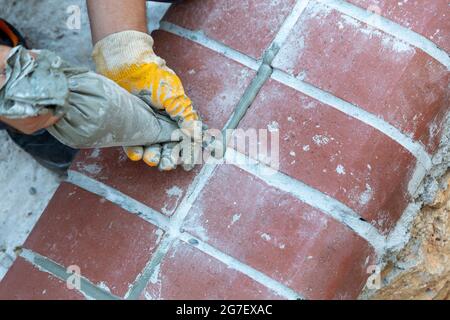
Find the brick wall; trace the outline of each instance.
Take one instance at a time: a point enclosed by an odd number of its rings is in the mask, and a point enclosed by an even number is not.
[[[279,132],[280,170],[270,175],[262,174],[267,165],[263,163],[240,162],[233,164],[203,165],[188,173],[181,171],[163,173],[129,161],[119,149],[88,150],[82,152],[27,241],[21,255],[0,285],[0,298],[189,299],[352,299],[358,296],[369,275],[366,268],[376,263],[385,252],[388,236],[395,232],[398,221],[407,210],[439,144],[448,107],[449,30],[447,1],[420,2],[311,0],[259,1],[194,0],[172,7],[154,35],[156,50],[181,77],[189,95],[210,128],[269,129]],[[68,290],[63,281],[71,275],[65,269],[73,264],[81,268],[81,290]],[[228,150],[227,158],[246,159],[251,156],[244,147]]]

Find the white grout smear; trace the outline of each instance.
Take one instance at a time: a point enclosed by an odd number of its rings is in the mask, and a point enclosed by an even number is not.
[[[175,186],[171,187],[172,188],[166,190],[166,194],[170,196],[176,196],[178,197],[182,195],[182,189],[176,186]]]
[[[228,225],[228,229],[229,228],[233,225],[240,220],[241,216],[241,214],[237,214],[237,213],[233,215],[231,223]]]
[[[261,238],[265,240],[265,241],[269,241],[271,240],[271,236],[269,234],[265,233],[263,233],[262,235],[261,233]]]
[[[359,199],[359,203],[362,205],[365,205],[372,199],[373,193],[372,187],[368,184],[366,184],[366,188],[364,192],[360,195]]]
[[[312,139],[315,144],[319,146],[327,145],[330,141],[330,140],[327,136],[323,135],[314,135]]]
[[[168,209],[168,205],[167,202],[163,208],[161,208],[161,212],[167,215],[171,215],[175,209],[178,205],[179,202],[183,195],[183,190],[177,186],[174,186],[169,189],[166,189],[166,193],[169,197],[173,198],[174,196],[176,199],[175,205],[173,205],[173,208]]]
[[[81,172],[86,173],[93,175],[95,175],[99,174],[102,171],[103,167],[96,163],[92,164],[83,164],[79,163],[78,162],[77,167]]]
[[[339,164],[336,168],[336,172],[340,175],[344,175],[346,174],[345,167],[343,165]]]

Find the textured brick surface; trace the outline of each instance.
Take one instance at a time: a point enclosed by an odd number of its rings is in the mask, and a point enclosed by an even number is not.
[[[87,150],[81,151],[71,168],[110,186],[168,216],[171,216],[179,204],[184,195],[200,169],[196,168],[190,172],[186,172],[181,169],[170,172],[161,172],[154,168],[149,167],[143,162],[133,162],[128,159],[121,148],[105,148],[107,149]]]
[[[15,262],[5,277],[0,283],[0,300],[81,300],[85,298],[82,295],[76,291],[70,290],[66,287],[66,283],[45,272],[43,272],[19,257]]]
[[[199,30],[204,31],[205,35],[257,59],[261,57],[264,51],[270,44],[285,19],[291,11],[296,1],[292,0],[275,1],[269,0],[254,0],[234,1],[212,0],[205,1],[201,0],[191,0],[175,6],[171,8],[165,18],[166,20],[191,30]]]
[[[358,296],[368,276],[367,267],[376,261],[370,243],[357,235],[362,230],[353,230],[315,208],[321,192],[348,206],[384,234],[392,229],[409,202],[408,187],[416,162],[413,156],[396,142],[369,126],[274,80],[267,80],[239,125],[240,129],[267,129],[280,135],[280,172],[306,184],[319,195],[307,204],[232,165],[219,165],[209,178],[198,179],[201,167],[188,173],[181,170],[162,173],[145,165],[129,161],[120,148],[81,151],[71,168],[129,196],[168,216],[173,228],[182,227],[215,249],[207,253],[176,239],[142,293],[141,299],[285,299],[268,289],[267,278],[261,277],[256,281],[247,274],[256,270],[271,278],[271,288],[286,286],[307,298],[332,299],[352,299]],[[431,154],[435,151],[440,137],[444,115],[448,110],[448,72],[445,67],[422,51],[314,1],[310,1],[273,63],[274,67],[313,85],[380,117],[423,145]],[[59,189],[24,246],[65,266],[79,265],[83,276],[122,298],[152,256],[164,232],[144,220],[93,194],[65,183]],[[256,73],[226,56],[197,43],[163,31],[153,33],[156,50],[180,76],[188,94],[210,128],[223,128]],[[173,24],[204,33],[195,40],[202,43],[208,37],[258,60],[272,41],[284,20],[292,11],[295,1],[272,1],[190,0],[173,7],[164,18]],[[349,0],[360,6],[379,5],[384,16],[426,36],[444,48],[448,48],[448,5],[443,1],[413,1]],[[0,297],[17,298],[84,298],[78,294],[66,291],[62,283],[19,259],[0,285]],[[200,181],[204,189],[197,195],[194,191],[178,215],[172,216],[192,186],[193,181]],[[242,264],[239,272],[222,262],[226,254],[231,265]],[[186,221],[177,220],[186,213]]]
[[[246,276],[235,270],[229,268],[219,261],[196,249],[183,243],[178,243],[175,247],[170,250],[158,270],[153,276],[143,295],[144,299],[165,299],[212,300],[217,299],[221,300],[236,299],[281,299],[278,295]]]
[[[405,208],[410,199],[408,195],[408,184],[416,164],[415,158],[398,144],[378,131],[363,123],[275,81],[271,80],[265,85],[242,121],[239,128],[247,130],[251,128],[266,129],[272,126],[278,128],[280,155],[280,170],[285,173],[343,202],[381,230],[386,232],[393,226]],[[241,146],[238,151],[246,152]]]
[[[74,186],[64,183],[58,190],[24,245],[25,247],[51,259],[65,267],[75,265],[80,266],[81,274],[95,283],[107,286],[114,295],[123,296],[150,258],[155,247],[163,232],[135,216],[126,212],[105,200]]]
[[[348,229],[318,211],[287,194],[269,186],[257,178],[251,176],[239,169],[232,166],[222,166],[215,174],[195,204],[187,218],[184,228],[198,237],[230,255],[280,281],[293,289],[303,293],[309,298],[329,299],[355,298],[361,289],[367,276],[366,271],[372,252],[367,243],[358,237]],[[225,191],[223,185],[227,186]]]
[[[378,13],[418,33],[423,35],[447,51],[450,51],[450,42],[448,36],[450,33],[449,4],[447,0],[435,0],[429,1],[423,0],[417,1],[391,1],[369,0],[347,0],[351,3]]]
[[[388,122],[419,140],[433,153],[438,143],[444,114],[448,109],[448,73],[445,67],[423,52],[410,46],[405,43],[327,7],[313,2],[308,8],[296,25],[287,42],[274,62],[274,66],[298,77],[364,109],[382,117]]]

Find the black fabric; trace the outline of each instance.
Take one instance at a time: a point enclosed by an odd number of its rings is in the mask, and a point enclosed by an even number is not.
[[[7,131],[12,140],[43,166],[59,174],[64,174],[71,164],[78,150],[66,146],[57,140],[45,130],[41,130],[31,135],[25,135],[13,129],[7,129]]]

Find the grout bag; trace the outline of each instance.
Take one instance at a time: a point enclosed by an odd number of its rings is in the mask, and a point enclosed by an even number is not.
[[[9,118],[23,118],[40,115],[49,112],[62,117],[57,123],[47,129],[49,133],[64,144],[74,148],[95,148],[121,146],[151,145],[157,143],[174,142],[172,137],[180,136],[171,134],[178,129],[177,124],[165,115],[156,112],[145,102],[136,96],[132,95],[109,79],[83,68],[72,67],[55,54],[46,50],[36,51],[35,59],[23,46],[13,48],[7,60],[6,69],[6,81],[0,89],[0,115]]]

